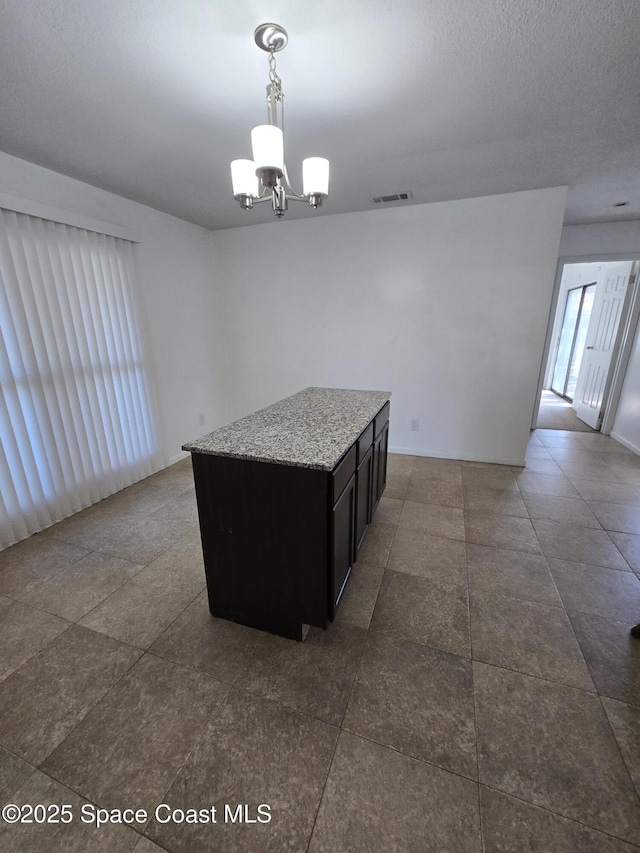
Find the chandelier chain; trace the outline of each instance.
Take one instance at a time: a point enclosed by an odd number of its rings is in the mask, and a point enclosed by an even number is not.
[[[282,82],[276,70],[276,60],[273,47],[269,53],[268,63],[269,65],[269,79],[274,88],[274,95],[277,101],[281,101],[283,96],[282,89]]]

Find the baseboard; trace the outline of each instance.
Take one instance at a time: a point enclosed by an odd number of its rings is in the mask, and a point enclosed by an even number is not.
[[[612,431],[609,435],[613,438],[619,443],[636,454],[636,455],[640,455],[640,448],[624,438],[618,434]]]
[[[440,453],[415,449],[396,447],[389,447],[389,452],[404,455],[409,455],[436,458],[452,458],[464,461],[506,465],[510,466],[521,467],[525,467],[525,460],[523,457],[519,458],[511,457],[504,458],[479,456],[475,455],[458,454],[454,457],[446,453]]]
[[[173,456],[169,458],[168,467],[190,456],[190,453],[186,451],[181,451],[180,453]]]

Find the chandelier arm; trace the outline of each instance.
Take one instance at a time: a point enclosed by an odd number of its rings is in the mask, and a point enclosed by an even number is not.
[[[291,183],[288,173],[286,162],[286,154],[284,150],[284,96],[282,93],[281,108],[281,127],[283,134],[283,175],[287,186],[291,194],[289,197],[297,200],[308,201],[302,194],[296,192]]]

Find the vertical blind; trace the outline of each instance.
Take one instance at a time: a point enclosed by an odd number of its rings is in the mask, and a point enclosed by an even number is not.
[[[129,241],[0,208],[0,548],[4,548],[145,477],[157,467],[155,432],[151,412],[145,366],[136,316],[133,246]]]

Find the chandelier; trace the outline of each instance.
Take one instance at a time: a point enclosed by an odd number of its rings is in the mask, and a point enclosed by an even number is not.
[[[288,208],[288,200],[307,202],[314,209],[321,207],[324,197],[328,196],[329,163],[327,159],[319,157],[309,157],[302,161],[303,194],[296,194],[291,186],[284,158],[284,98],[281,80],[277,73],[275,54],[287,45],[288,35],[281,26],[268,22],[257,27],[254,34],[254,40],[261,49],[268,52],[269,82],[267,89],[267,124],[259,125],[251,131],[253,160],[238,159],[231,162],[233,195],[243,209],[250,210],[254,204],[271,200],[273,210],[277,217],[282,217]]]

